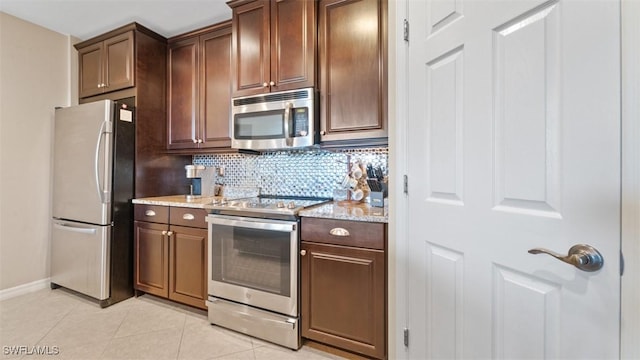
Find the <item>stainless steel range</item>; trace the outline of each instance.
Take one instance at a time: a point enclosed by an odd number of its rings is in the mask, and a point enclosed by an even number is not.
[[[300,348],[299,279],[299,219],[297,215],[300,210],[325,202],[331,199],[281,197],[261,197],[218,201],[213,204],[207,220],[209,224],[208,317],[211,323],[244,333],[294,349]]]

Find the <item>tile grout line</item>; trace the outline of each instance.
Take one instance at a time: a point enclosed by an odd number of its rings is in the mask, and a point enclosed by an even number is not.
[[[122,326],[127,317],[130,313],[135,305],[135,304],[131,305],[130,304],[130,308],[126,310],[126,314],[122,319],[122,320],[118,326],[113,333],[106,345],[101,352],[98,358],[98,359],[102,359],[104,357],[105,353],[115,338],[115,337]]]
[[[184,338],[184,333],[186,328],[187,314],[185,313],[183,313],[184,317],[184,321],[183,322],[181,335],[176,355],[176,360],[178,360],[180,357],[180,353],[182,346],[182,342]]]

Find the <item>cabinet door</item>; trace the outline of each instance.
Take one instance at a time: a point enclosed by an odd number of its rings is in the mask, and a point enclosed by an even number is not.
[[[201,63],[200,102],[200,112],[199,133],[204,142],[200,144],[200,148],[225,147],[230,147],[231,85],[231,26],[200,37]]]
[[[169,273],[170,275],[170,283],[169,298],[173,300],[201,308],[206,309],[205,301],[207,296],[207,229],[202,229],[177,226],[171,226],[170,247],[170,252],[171,256]]]
[[[162,233],[168,230],[168,224],[158,224],[136,221],[134,223],[134,268],[135,288],[142,291],[164,297],[168,297],[169,281],[168,275],[169,267],[169,249],[167,236]]]
[[[168,149],[197,148],[197,138],[196,134],[198,117],[198,38],[194,37],[170,44],[168,51],[168,102],[169,106],[167,123]]]
[[[351,140],[387,137],[386,32],[386,0],[321,0],[319,6],[319,43],[321,107],[320,113],[321,119],[321,141]]]
[[[104,92],[109,92],[125,88],[134,86],[134,52],[133,47],[134,39],[133,32],[131,31],[114,37],[104,41],[105,60],[104,67]]]
[[[102,93],[102,82],[103,42],[98,42],[100,43],[93,44],[78,50],[79,68],[79,97],[82,98],[91,96]]]
[[[244,96],[269,92],[270,70],[270,41],[269,0],[259,0],[233,8],[232,52],[233,56],[232,66],[233,82],[233,96]]]
[[[301,242],[301,249],[305,255],[301,256],[302,328],[302,336],[320,342],[376,358],[384,358],[386,351],[385,266],[385,256],[383,251],[354,248],[349,247]]]
[[[278,0],[271,3],[271,15],[270,19],[271,31],[271,74],[270,79],[271,91],[280,91],[305,87],[311,87],[315,85],[316,23],[316,1],[282,0]]]

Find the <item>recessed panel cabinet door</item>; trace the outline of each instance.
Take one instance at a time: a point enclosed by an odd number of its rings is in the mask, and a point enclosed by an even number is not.
[[[386,10],[387,2],[383,0],[321,0],[319,4],[319,29],[318,34],[320,90],[320,119],[321,141],[350,140],[387,137],[387,127],[386,22]]]
[[[207,229],[202,229],[177,226],[171,226],[170,247],[170,278],[169,298],[178,301],[205,309],[205,300],[207,296]]]
[[[134,52],[133,48],[134,42],[134,37],[133,32],[128,32],[104,41],[104,48],[106,61],[104,78],[106,87],[105,91],[113,91],[134,86]]]
[[[227,27],[221,30],[200,37],[200,46],[202,59],[201,66],[200,96],[201,100],[199,129],[200,137],[204,137],[201,148],[218,147],[230,147],[231,85],[231,27]]]
[[[279,0],[271,2],[271,14],[270,18],[271,34],[271,68],[270,83],[271,91],[281,91],[315,86],[316,29],[316,1]]]
[[[168,229],[168,224],[158,224],[136,221],[134,223],[134,244],[135,250],[134,269],[135,285],[136,289],[160,296],[167,297],[169,288],[169,253],[168,238],[165,233]]]
[[[302,336],[311,339],[376,358],[384,358],[386,341],[385,316],[385,251],[354,248],[332,245],[302,242],[301,248],[305,254],[301,256]]]
[[[199,62],[198,55],[198,38],[194,37],[170,45],[168,55],[168,102],[169,106],[168,113],[168,149],[197,148],[196,138],[197,122],[199,121],[198,104],[199,100],[198,93],[198,66]]]
[[[83,48],[78,50],[79,58],[79,94],[81,98],[82,98],[102,93],[103,91],[101,86],[102,82],[103,47],[103,43],[101,42]]]
[[[270,62],[270,55],[269,0],[260,0],[233,8],[233,42],[232,46],[233,56],[233,96],[244,96],[269,92]]]

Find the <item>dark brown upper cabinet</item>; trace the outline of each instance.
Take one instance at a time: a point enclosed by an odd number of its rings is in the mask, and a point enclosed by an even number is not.
[[[387,0],[319,0],[319,29],[318,34],[319,62],[320,114],[320,139],[323,146],[358,145],[383,145],[388,143],[387,97]]]
[[[79,97],[82,98],[110,92],[134,86],[134,31],[128,31],[124,33],[96,42],[83,42],[76,45],[79,56]]]
[[[226,3],[232,8],[233,35],[232,33],[232,52],[233,96],[243,96],[315,86],[315,67],[317,30],[316,13],[317,2],[313,0],[233,0]]]
[[[231,59],[231,21],[221,23],[168,39],[168,88],[167,145],[168,149],[229,149],[230,143]]]

